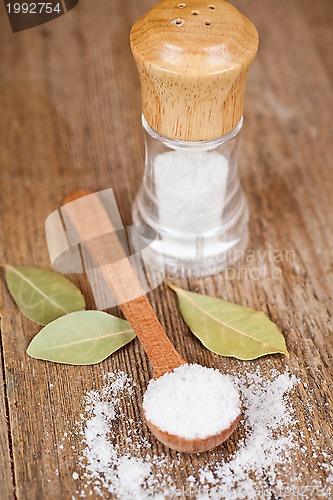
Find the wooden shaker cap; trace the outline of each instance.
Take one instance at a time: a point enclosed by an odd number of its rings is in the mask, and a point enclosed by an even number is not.
[[[173,139],[185,141],[204,141],[216,139],[227,134],[237,125],[243,114],[244,96],[247,74],[258,49],[258,34],[253,24],[233,6],[224,0],[193,0],[185,0],[181,2],[174,0],[163,0],[137,20],[132,29],[130,39],[132,51],[137,64],[141,80],[142,94],[143,114],[150,127],[161,135]]]

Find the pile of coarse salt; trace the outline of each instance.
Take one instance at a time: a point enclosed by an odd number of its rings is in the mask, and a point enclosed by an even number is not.
[[[164,432],[187,439],[206,438],[220,433],[230,427],[240,415],[240,403],[239,392],[232,381],[231,377],[224,375],[219,371],[196,364],[187,364],[181,366],[170,373],[165,374],[156,380],[151,380],[143,399],[143,407],[146,419]]]
[[[78,486],[75,498],[93,495],[105,498],[110,494],[121,500],[180,498],[195,498],[199,500],[218,500],[226,498],[230,500],[266,498],[280,495],[285,477],[294,478],[295,484],[302,485],[302,466],[300,465],[296,475],[290,470],[294,448],[301,449],[300,437],[288,395],[297,382],[297,378],[286,371],[282,374],[273,368],[269,369],[267,361],[264,366],[265,374],[249,362],[246,367],[249,371],[244,376],[233,376],[234,383],[238,386],[242,396],[242,418],[235,433],[230,438],[236,451],[229,454],[227,446],[223,445],[205,455],[205,464],[197,470],[193,466],[196,462],[196,456],[184,455],[174,452],[153,453],[153,438],[140,418],[136,420],[127,416],[139,391],[129,376],[123,372],[109,373],[104,376],[102,388],[88,392],[85,398],[85,413],[71,434],[80,436],[79,457],[73,476]],[[182,469],[183,483],[181,489],[172,478],[178,476]],[[316,487],[325,486],[319,483]]]

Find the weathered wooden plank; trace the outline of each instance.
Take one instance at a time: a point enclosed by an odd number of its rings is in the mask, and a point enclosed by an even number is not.
[[[332,399],[331,388],[332,354],[332,227],[331,207],[332,173],[332,109],[333,87],[330,57],[332,7],[328,0],[317,3],[302,0],[273,2],[269,0],[238,0],[234,3],[252,18],[260,33],[261,47],[249,81],[240,159],[241,176],[251,208],[251,248],[262,254],[270,248],[286,252],[282,263],[269,262],[269,273],[276,266],[283,272],[279,280],[264,276],[253,280],[252,271],[263,264],[244,261],[241,265],[241,276],[230,280],[227,273],[203,280],[177,280],[178,285],[261,309],[268,313],[285,334],[291,355],[288,361],[281,357],[272,358],[271,365],[281,368],[287,365],[303,381],[295,390],[293,401],[304,436],[301,441],[307,449],[306,456],[296,451],[294,469],[302,462],[308,485],[324,476],[311,452],[313,434],[305,423],[306,418],[319,434],[316,440],[329,447],[332,433]],[[48,266],[43,221],[59,204],[66,193],[82,188],[96,190],[113,186],[125,224],[131,223],[130,206],[141,178],[143,167],[143,146],[140,122],[140,93],[137,73],[128,44],[129,29],[136,18],[154,3],[150,0],[105,2],[97,0],[92,4],[83,1],[69,14],[44,26],[12,35],[5,15],[1,15],[0,124],[0,223],[2,239],[0,262]],[[80,413],[83,393],[101,382],[102,371],[122,369],[133,375],[142,394],[151,374],[143,351],[136,341],[100,365],[93,367],[66,367],[29,359],[25,353],[26,347],[39,328],[19,315],[7,292],[3,288],[1,306],[3,355],[6,390],[0,393],[1,457],[3,464],[3,498],[15,498],[9,447],[11,440],[18,499],[72,498],[78,485],[72,478],[76,460],[69,447],[60,448],[64,432],[73,426]],[[180,353],[190,361],[243,372],[247,364],[216,356],[203,349],[181,320],[173,292],[162,285],[150,295],[161,320]],[[187,473],[195,475],[204,458],[192,457],[184,462]],[[140,418],[139,400],[134,408],[122,407],[124,415]],[[173,474],[177,487],[184,485],[184,474],[178,466]],[[304,412],[303,403],[308,399],[314,410],[309,416]],[[264,367],[268,360],[262,359],[253,364]],[[9,412],[9,428],[6,422],[6,404]],[[86,280],[80,278],[81,285],[87,290]]]
[[[0,481],[2,492],[2,498],[5,500],[15,498],[15,488],[14,471],[12,455],[11,431],[9,421],[9,415],[7,403],[6,384],[5,373],[3,359],[2,345],[0,344],[1,353],[0,360],[1,377],[0,396]],[[1,335],[1,328],[0,333]]]

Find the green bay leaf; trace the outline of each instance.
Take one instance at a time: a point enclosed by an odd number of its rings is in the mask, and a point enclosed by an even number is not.
[[[289,355],[286,346],[284,337],[273,322],[262,312],[228,302],[218,298],[187,291],[170,284],[167,285],[176,292],[182,316],[187,325],[193,333],[210,351],[224,356],[233,357],[243,360],[251,360],[268,354],[279,353]]]
[[[34,358],[66,364],[79,365],[88,365],[98,363],[104,360],[114,352],[132,340],[136,336],[128,322],[101,311],[88,310],[84,311],[74,312],[57,319],[43,328],[32,341],[27,350],[28,355]]]
[[[79,289],[65,277],[59,273],[46,269],[30,267],[5,265],[5,277],[7,285],[11,295],[21,312],[29,319],[41,325],[46,325],[56,319],[71,312],[85,309],[85,303],[84,298]]]

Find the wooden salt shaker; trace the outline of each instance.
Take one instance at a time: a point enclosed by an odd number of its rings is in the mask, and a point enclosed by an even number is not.
[[[151,259],[160,251],[163,255],[166,266],[170,273],[194,278],[215,273],[236,259],[246,247],[248,236],[248,212],[246,200],[237,175],[237,151],[238,137],[243,121],[244,94],[248,72],[258,48],[258,34],[252,23],[234,7],[224,0],[217,0],[210,4],[204,0],[189,0],[179,3],[172,0],[163,0],[135,22],[131,32],[131,47],[140,74],[143,112],[142,121],[145,132],[146,158],[144,179],[133,207],[133,220],[135,225],[150,226],[160,234],[161,244],[157,249],[150,245]],[[134,246],[142,247],[142,242],[134,242]]]

